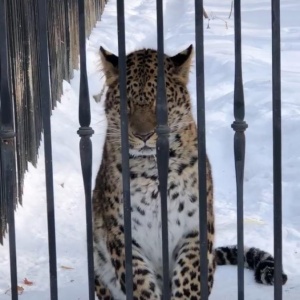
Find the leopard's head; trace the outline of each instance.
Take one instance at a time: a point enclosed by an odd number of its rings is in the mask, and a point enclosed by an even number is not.
[[[157,51],[150,49],[143,49],[131,53],[126,57],[127,69],[126,67],[127,83],[127,99],[129,148],[130,154],[136,156],[154,155],[156,152],[156,143],[157,137],[156,130],[157,122],[156,118],[157,80],[157,71],[158,67],[157,58]],[[164,61],[165,73],[166,93],[168,113],[168,124],[170,128],[170,135],[169,137],[170,147],[176,139],[176,134],[191,124],[191,108],[190,99],[187,87],[193,49],[192,44],[188,48],[174,56],[164,55]],[[105,106],[108,123],[107,140],[118,148],[121,146],[121,134],[120,103],[119,76],[119,60],[117,56],[100,47],[100,52],[104,74],[106,78],[107,90]]]

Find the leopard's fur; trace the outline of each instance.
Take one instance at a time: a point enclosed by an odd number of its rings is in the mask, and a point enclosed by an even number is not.
[[[127,55],[127,93],[129,126],[128,130],[129,138],[131,205],[132,216],[133,282],[134,299],[160,299],[162,292],[161,284],[162,268],[161,214],[156,155],[156,115],[157,52],[150,49],[143,49]],[[186,87],[192,55],[192,45],[184,51],[172,57],[165,55],[165,76],[168,107],[168,121],[170,129],[169,141],[170,145],[168,188],[168,211],[171,299],[200,299],[200,273],[199,258],[198,169],[197,130],[192,115],[189,93]],[[101,48],[101,57],[108,88],[105,105],[108,127],[101,166],[96,181],[93,197],[94,225],[94,252],[96,293],[99,299],[113,299],[117,300],[126,299],[125,272],[124,226],[123,217],[120,104],[120,96],[118,78],[118,57]],[[237,256],[237,247],[226,247],[213,249],[214,235],[213,186],[211,167],[208,158],[206,167],[207,181],[208,289],[212,289],[214,272],[217,264],[236,264]],[[259,282],[272,284],[274,260],[271,255],[258,249],[245,249],[245,266],[255,270],[255,278]],[[283,284],[287,278],[283,273]]]

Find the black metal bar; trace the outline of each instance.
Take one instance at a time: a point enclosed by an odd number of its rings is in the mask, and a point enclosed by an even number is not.
[[[4,198],[4,185],[3,187],[1,183],[0,186],[0,244],[3,245],[3,237],[7,229],[6,214],[6,202]],[[3,183],[2,175],[2,171],[1,152],[1,141],[0,144],[0,182]],[[0,115],[1,113],[1,90],[0,92]],[[0,119],[0,132],[1,130],[1,117]],[[0,76],[0,82],[1,80],[1,74]],[[1,58],[0,60],[0,65],[1,63]],[[1,135],[1,131],[0,133]]]
[[[274,300],[282,300],[282,175],[281,132],[281,57],[280,50],[281,52],[280,41],[280,0],[272,0],[272,73],[273,121],[273,173],[274,211],[274,255],[275,265],[274,288]]]
[[[199,222],[200,244],[200,265],[201,273],[200,271],[201,289],[201,300],[207,300],[209,295],[208,286],[208,270],[207,249],[208,245],[207,234],[207,196],[206,173],[206,142],[205,109],[205,87],[204,64],[204,48],[203,25],[203,0],[195,0],[195,14],[196,58],[196,84],[197,106],[197,124],[198,146],[198,169],[199,201]]]
[[[1,224],[0,231],[0,242],[3,246],[3,238],[5,233],[7,229],[7,206],[5,192],[4,183],[4,179],[2,179],[2,168],[1,155],[0,158],[0,176],[1,182],[0,189],[1,187],[0,193],[1,191],[0,198],[0,226]],[[3,78],[7,75],[2,75],[3,63],[1,67],[1,60],[3,60],[2,55],[3,57],[3,51],[5,51],[5,59],[7,59],[7,53],[6,55],[7,49],[2,49],[0,53],[0,107],[0,116],[4,113],[1,109],[2,104],[1,95],[3,89],[2,88],[2,82],[1,77]],[[6,18],[5,20],[6,13],[4,10],[5,1],[0,1],[0,15],[1,13],[0,24],[2,26],[6,26]],[[2,30],[0,33],[2,35],[5,33],[5,36],[1,37],[1,40],[6,39],[6,30]],[[2,136],[2,124],[1,117],[0,118],[0,133]],[[0,152],[1,150],[1,142],[0,144]]]
[[[157,101],[156,105],[157,125],[156,131],[158,136],[156,148],[157,152],[157,159],[159,182],[159,189],[161,200],[161,211],[162,233],[163,282],[163,294],[162,299],[169,300],[171,293],[170,289],[169,268],[169,256],[168,233],[168,217],[167,198],[168,178],[169,156],[169,140],[168,113],[166,95],[164,61],[164,47],[163,4],[163,0],[156,0],[157,18],[157,38],[158,60],[157,89]]]
[[[80,60],[80,81],[79,104],[79,119],[80,127],[77,133],[80,135],[80,155],[85,193],[86,207],[86,223],[87,245],[88,272],[89,286],[89,300],[95,300],[94,272],[93,249],[93,225],[92,202],[92,198],[91,194],[92,188],[91,180],[92,176],[92,143],[90,138],[94,132],[90,125],[91,118],[90,109],[89,93],[86,62],[86,47],[85,14],[85,0],[78,0],[79,24],[79,38]]]
[[[232,125],[233,130],[235,131],[234,138],[234,146],[235,166],[237,190],[237,227],[238,249],[238,300],[244,300],[244,227],[243,218],[244,220],[243,211],[243,188],[244,172],[245,150],[245,136],[244,132],[248,126],[244,120],[245,113],[244,96],[243,88],[242,69],[241,35],[241,0],[234,0],[234,19],[235,41],[235,71],[234,94],[234,116],[235,120]]]
[[[58,300],[57,281],[56,248],[55,219],[54,199],[53,180],[52,151],[51,130],[51,124],[50,120],[51,110],[51,97],[49,84],[50,82],[48,60],[49,56],[48,49],[47,6],[47,0],[38,0],[38,36],[39,44],[38,42],[39,64],[40,93],[42,113],[44,136],[45,167],[47,202],[48,239],[49,258],[50,280],[50,290],[51,300]]]
[[[125,249],[126,289],[126,296],[129,300],[133,299],[133,282],[132,259],[132,243],[131,220],[131,209],[130,186],[129,152],[128,129],[127,101],[126,78],[126,48],[125,31],[124,0],[118,0],[117,3],[118,41],[119,63],[119,85],[121,102],[120,100],[121,118],[121,139],[122,161],[122,180],[123,184],[124,218],[125,245]]]
[[[1,122],[0,133],[1,142],[0,146],[1,152],[1,183],[4,193],[0,197],[4,196],[2,200],[7,209],[7,217],[9,228],[9,242],[10,262],[11,284],[11,296],[12,300],[18,300],[17,275],[16,241],[15,236],[15,222],[14,218],[15,202],[16,195],[15,190],[16,183],[15,148],[15,140],[14,119],[13,114],[14,110],[13,105],[13,101],[11,97],[10,86],[9,82],[10,78],[8,58],[8,37],[6,1],[2,0],[0,2],[0,39],[1,43],[0,52],[0,65],[1,69],[0,74],[0,100],[1,98],[0,109],[1,114],[0,118]]]

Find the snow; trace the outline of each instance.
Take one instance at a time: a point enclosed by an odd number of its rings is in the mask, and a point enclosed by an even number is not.
[[[245,197],[244,204],[245,244],[258,247],[273,253],[273,189],[272,136],[271,9],[271,0],[243,0],[242,5],[243,72],[246,112],[245,119],[249,126],[246,133]],[[236,201],[233,147],[233,131],[230,126],[233,121],[234,38],[233,17],[228,20],[231,0],[205,0],[205,8],[212,18],[209,23],[205,19],[205,63],[207,142],[207,150],[212,163],[215,184],[216,232],[216,245],[236,244]],[[75,75],[71,83],[64,82],[64,93],[51,118],[52,133],[58,275],[59,299],[88,299],[85,233],[85,206],[79,154],[78,112],[79,72],[75,70]],[[282,29],[282,92],[283,214],[283,256],[284,268],[290,279],[283,288],[284,300],[297,300],[300,292],[300,203],[298,199],[300,192],[300,168],[299,139],[300,106],[298,101],[300,89],[300,25],[299,21],[300,5],[299,0],[286,0],[281,3]],[[19,285],[25,288],[20,300],[50,300],[49,290],[47,224],[44,167],[44,150],[41,146],[37,169],[30,165],[25,181],[23,206],[18,208],[16,215],[17,254]],[[88,71],[91,96],[101,92],[104,80],[99,67],[98,49],[100,45],[117,54],[116,0],[109,0],[101,20],[93,30],[87,45]],[[194,0],[164,0],[165,29],[165,51],[169,54],[175,54],[194,42]],[[156,48],[156,20],[155,1],[138,0],[125,2],[127,52],[144,47]],[[97,103],[91,98],[92,126],[96,133],[92,136],[93,148],[93,179],[100,164],[106,124],[102,104]],[[211,300],[224,299],[232,300],[237,299],[236,266],[217,269]],[[273,287],[255,284],[251,271],[245,270],[245,293],[248,300],[273,300]],[[8,242],[6,239],[4,247],[0,247],[0,300],[10,299],[9,293],[5,294],[10,287]],[[195,71],[193,66],[189,88],[195,103]],[[32,286],[22,284],[24,278],[34,282]]]

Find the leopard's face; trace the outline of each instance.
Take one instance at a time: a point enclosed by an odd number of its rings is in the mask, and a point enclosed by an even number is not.
[[[156,112],[157,100],[157,52],[149,49],[143,49],[132,53],[127,56],[127,101],[128,123],[129,151],[132,156],[147,156],[156,154],[156,142],[157,138],[156,129],[157,123]],[[186,86],[188,79],[189,70],[192,53],[192,45],[184,51],[172,57],[165,56],[165,70],[166,96],[168,112],[168,123],[170,130],[170,134],[169,139],[170,145],[176,140],[176,136],[181,129],[189,125],[191,112],[189,93]],[[108,89],[106,99],[106,114],[108,121],[107,139],[117,148],[121,148],[120,93],[118,79],[118,57],[101,48],[102,63],[104,67]]]

